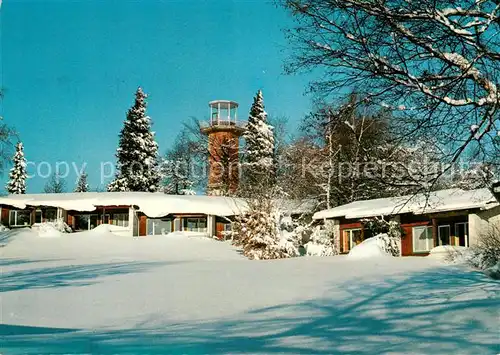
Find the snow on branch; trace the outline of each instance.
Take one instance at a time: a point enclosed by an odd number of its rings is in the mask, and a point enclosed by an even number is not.
[[[341,95],[346,89],[363,88],[365,97],[370,97],[371,103],[398,109],[401,120],[402,137],[416,139],[422,136],[433,137],[446,153],[443,157],[447,163],[453,163],[472,146],[483,159],[499,157],[498,128],[500,124],[500,3],[496,0],[465,0],[458,3],[452,0],[435,1],[431,0],[410,1],[396,0],[379,1],[363,0],[330,0],[321,2],[309,0],[284,0],[285,7],[291,10],[296,20],[297,26],[289,31],[289,38],[295,47],[294,56],[286,67],[289,72],[319,68],[324,70],[324,79],[311,84],[311,89],[325,95]],[[472,124],[478,126],[474,133],[469,130]]]

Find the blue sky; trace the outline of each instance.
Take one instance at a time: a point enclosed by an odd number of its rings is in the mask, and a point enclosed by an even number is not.
[[[91,187],[98,185],[100,161],[113,161],[119,133],[127,110],[133,102],[134,92],[140,84],[149,95],[148,113],[153,121],[161,154],[167,149],[186,120],[192,117],[203,119],[208,116],[208,100],[228,99],[240,102],[240,117],[246,116],[256,91],[262,88],[268,114],[289,117],[291,130],[310,108],[310,98],[303,94],[310,78],[304,75],[288,76],[283,74],[283,62],[288,56],[283,29],[292,24],[289,15],[269,1],[233,1],[223,0],[201,1],[161,1],[157,0],[131,1],[84,0],[78,1],[52,0],[4,0],[0,11],[2,51],[1,56],[1,85],[6,89],[1,111],[7,124],[15,127],[24,144],[27,159],[38,164],[44,160],[52,166],[58,161],[75,162],[78,166],[87,161]],[[28,192],[40,192],[46,180],[39,177],[28,180]],[[68,178],[68,189],[72,191],[76,173]],[[8,177],[4,173],[2,186]]]

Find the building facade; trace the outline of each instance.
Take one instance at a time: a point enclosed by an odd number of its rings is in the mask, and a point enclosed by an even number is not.
[[[185,196],[144,193],[121,193],[103,192],[101,193],[37,194],[31,195],[12,195],[0,199],[0,217],[2,225],[12,228],[29,227],[39,223],[63,221],[74,231],[81,231],[90,230],[102,224],[107,224],[119,227],[114,229],[114,233],[125,236],[136,236],[163,235],[174,232],[195,232],[211,237],[224,238],[225,232],[231,231],[231,223],[234,218],[245,210],[245,203],[240,200],[217,196]]]
[[[329,221],[334,224],[335,231],[339,238],[339,253],[347,253],[356,245],[373,235],[367,226],[372,219],[396,220],[400,224],[402,235],[400,248],[402,256],[426,256],[432,248],[445,245],[469,247],[477,243],[481,234],[488,232],[490,228],[500,227],[500,206],[492,194],[486,189],[467,191],[455,189],[434,192],[429,195],[404,196],[402,197],[359,201],[318,212],[312,217],[319,221]]]

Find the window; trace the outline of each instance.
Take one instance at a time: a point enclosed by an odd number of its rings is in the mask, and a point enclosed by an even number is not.
[[[12,226],[26,226],[30,225],[30,219],[31,221],[30,215],[31,215],[30,211],[22,210],[11,210],[9,214],[9,225]]]
[[[458,238],[458,245],[461,246],[467,247],[469,246],[468,235],[468,223],[466,222],[463,222],[459,223],[455,223],[455,236],[457,240]]]
[[[179,218],[175,218],[174,221],[174,231],[179,231],[183,230],[181,228],[181,219]]]
[[[206,218],[194,218],[190,217],[183,219],[183,221],[184,231],[205,232],[206,232]]]
[[[413,228],[413,252],[428,252],[434,247],[434,243],[432,231],[432,226],[420,226]]]
[[[90,216],[88,215],[76,215],[75,218],[75,225],[77,230],[88,230],[89,228],[89,220]]]
[[[95,214],[96,215],[89,215],[89,224],[90,222],[88,229],[93,229],[99,225],[100,223],[100,219],[99,215]]]
[[[118,214],[113,214],[111,219],[113,225],[124,227],[128,227],[129,225],[129,214],[127,213],[120,213]]]
[[[152,219],[148,218],[147,221],[147,234],[150,235],[164,235],[170,233],[172,230],[172,222],[171,220],[163,219],[165,220],[159,219]]]
[[[43,221],[43,215],[41,210],[36,210],[35,215],[35,223],[42,223]]]
[[[450,245],[450,241],[451,231],[450,225],[442,225],[438,227],[438,233],[439,245]]]
[[[344,239],[342,245],[342,252],[347,252],[353,248],[353,247],[361,242],[362,242],[362,230],[359,228],[355,229],[348,229],[343,231]]]
[[[45,221],[48,222],[56,222],[57,218],[57,209],[46,209],[44,215]]]

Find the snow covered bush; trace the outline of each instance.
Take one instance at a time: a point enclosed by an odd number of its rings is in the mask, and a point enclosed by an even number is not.
[[[10,231],[9,230],[9,228],[8,228],[2,224],[0,224],[0,232]]]
[[[468,262],[475,267],[483,270],[494,267],[498,263],[500,262],[500,225],[493,225],[489,230],[479,236],[478,244],[470,248],[470,251],[466,257]]]
[[[484,273],[490,277],[497,280],[500,280],[500,261],[493,266],[485,270]]]
[[[39,231],[46,230],[48,231],[53,230],[57,231],[61,233],[71,233],[72,231],[71,227],[70,227],[66,224],[62,218],[60,218],[53,222],[48,222],[38,223],[34,225],[33,226],[34,229],[38,229]]]
[[[297,246],[294,242],[296,239],[293,234],[280,232],[280,226],[281,214],[274,206],[272,198],[261,196],[258,198],[248,200],[249,210],[244,216],[238,217],[233,225],[233,243],[237,246],[241,247],[244,255],[250,259],[260,260],[265,259],[277,259],[298,256],[299,254]]]
[[[477,245],[475,245],[469,248],[453,246],[440,246],[432,249],[430,254],[433,255],[445,254],[443,259],[447,262],[458,263],[466,263],[477,269],[483,270],[485,274],[495,279],[500,279],[500,225],[492,225],[489,230],[479,236]]]
[[[61,232],[64,233],[71,233],[72,231],[71,227],[70,227],[66,224],[62,218],[60,218],[56,220],[58,221],[53,222],[55,228]]]
[[[72,232],[72,229],[65,223],[63,219],[58,219],[53,222],[49,222],[37,223],[32,226],[32,229],[36,231],[39,237],[46,238],[57,238],[62,236],[63,234]]]
[[[390,254],[394,256],[400,256],[400,251],[401,239],[403,235],[403,231],[401,227],[399,222],[395,220],[386,221],[383,217],[379,218],[376,217],[372,219],[367,219],[363,220],[365,230],[365,239],[367,239],[366,235],[370,236],[379,236],[384,235],[381,239],[385,251]]]
[[[306,254],[310,256],[332,256],[338,254],[338,235],[336,235],[335,231],[332,224],[326,222],[325,226],[321,226],[309,227],[304,228],[303,233],[307,233],[307,229],[311,230],[308,242],[304,246],[306,250]]]

